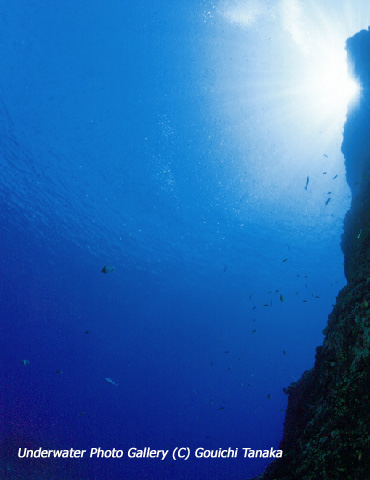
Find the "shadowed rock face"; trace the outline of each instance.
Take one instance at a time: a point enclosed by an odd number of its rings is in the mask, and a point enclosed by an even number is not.
[[[280,448],[284,451],[283,458],[272,463],[260,480],[363,480],[370,477],[370,31],[364,30],[348,40],[347,45],[350,67],[362,86],[362,95],[359,105],[348,114],[344,130],[342,149],[345,159],[347,179],[353,195],[351,208],[346,214],[341,244],[345,259],[345,273],[348,283],[338,295],[336,304],[328,320],[323,345],[317,348],[314,368],[304,373],[301,379],[285,390],[289,397],[283,437]]]
[[[369,246],[370,238],[370,31],[363,30],[347,41],[347,50],[354,74],[360,82],[362,87],[362,93],[360,102],[357,108],[349,113],[344,128],[342,148],[345,160],[347,180],[352,192],[352,205],[345,219],[341,246],[344,254],[344,260],[345,272],[348,282],[359,281],[370,276],[370,250]]]

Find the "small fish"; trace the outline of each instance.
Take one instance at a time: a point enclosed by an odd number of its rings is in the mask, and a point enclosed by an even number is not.
[[[361,237],[362,229],[360,229],[358,236],[357,234],[357,239],[359,239]]]
[[[328,205],[331,199],[330,196],[325,203],[325,205]]]
[[[115,386],[118,386],[118,384],[111,379],[106,377],[105,379],[106,381],[107,382]]]
[[[284,295],[280,294],[280,301],[283,302],[283,296]]]
[[[86,335],[90,333],[90,331],[89,330],[85,330],[85,332],[84,332]]]
[[[332,178],[335,179],[339,176],[337,175],[336,175]]]
[[[268,399],[271,399],[271,395],[269,393],[267,396]]]
[[[323,172],[324,175],[328,174],[326,173],[328,172]]]
[[[331,192],[327,192],[328,196],[329,195],[333,192],[329,191]]]
[[[250,332],[252,333],[256,333],[256,329],[255,329]]]
[[[315,298],[319,298],[321,297],[316,295]]]
[[[304,300],[301,302],[306,303],[307,303],[307,300]]]
[[[307,176],[306,184],[304,188],[305,188],[306,191],[309,183],[309,177]]]
[[[282,263],[284,263],[288,261],[288,259],[287,258],[283,260]]]
[[[275,293],[278,293],[279,291],[279,289],[275,290]]]
[[[286,351],[284,350],[283,349],[283,354],[286,355]]]
[[[327,158],[328,158],[328,155],[327,154],[323,154],[324,157]]]
[[[220,409],[218,410],[224,410],[226,408],[222,406],[218,408]]]
[[[105,274],[113,272],[116,269],[112,266],[104,266],[101,271],[101,272]]]
[[[30,361],[26,359],[25,359],[21,361],[21,364],[24,366],[28,366],[30,365]]]
[[[270,305],[268,304],[264,304],[265,307],[268,307]]]
[[[226,354],[227,354],[230,352],[228,351],[223,352]]]
[[[60,375],[64,372],[62,370],[58,369],[57,371],[56,369],[56,374]]]
[[[253,310],[257,309],[256,308],[256,306],[253,306]]]

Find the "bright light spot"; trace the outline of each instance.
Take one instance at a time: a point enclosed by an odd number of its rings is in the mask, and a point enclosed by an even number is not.
[[[317,96],[317,100],[320,104],[322,109],[329,111],[336,111],[345,109],[349,103],[354,102],[359,95],[360,89],[358,84],[348,73],[345,51],[342,55],[329,55],[325,63],[324,60],[315,72],[315,76],[311,80],[311,85],[312,93]]]

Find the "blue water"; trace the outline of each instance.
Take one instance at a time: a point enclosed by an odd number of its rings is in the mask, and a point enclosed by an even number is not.
[[[49,449],[123,449],[123,459],[40,461],[33,467],[2,450],[0,464],[1,478],[166,479],[247,479],[264,471],[267,459],[195,459],[195,448],[277,448],[281,439],[287,399],[282,390],[314,364],[315,347],[323,341],[322,332],[336,295],[345,283],[340,242],[343,218],[350,201],[340,149],[342,126],[329,139],[327,123],[305,137],[293,114],[287,117],[287,99],[271,92],[290,74],[278,60],[268,61],[269,37],[258,31],[247,33],[237,59],[228,50],[235,38],[207,2],[169,2],[79,1],[47,2],[23,0],[4,2],[0,23],[0,188],[1,340],[0,440],[16,447],[26,444]],[[191,448],[189,461],[126,458],[130,447],[160,449]],[[245,74],[249,87],[241,93],[239,83],[230,91],[230,68]],[[280,49],[288,36],[281,32],[274,40]],[[100,272],[105,264],[116,267],[109,275]],[[239,95],[246,96],[245,104],[238,104]],[[324,205],[331,190],[331,204]]]

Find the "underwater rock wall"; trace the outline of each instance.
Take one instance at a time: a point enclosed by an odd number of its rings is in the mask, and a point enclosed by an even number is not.
[[[352,205],[345,218],[341,245],[344,255],[345,274],[348,284],[340,292],[324,333],[325,337],[323,345],[317,348],[315,366],[310,370],[305,372],[299,381],[290,385],[286,392],[288,396],[288,405],[284,428],[284,435],[280,447],[283,451],[283,458],[272,463],[259,478],[265,480],[362,480],[370,477],[370,160],[370,29],[360,32],[346,42],[348,55],[354,75],[359,79],[362,86],[361,102],[348,114],[344,130],[342,149],[345,159],[347,180],[352,192]]]

